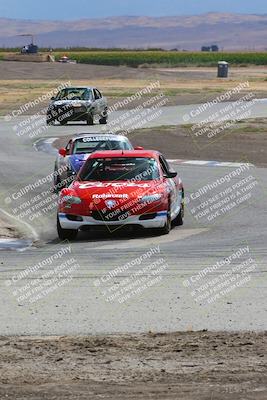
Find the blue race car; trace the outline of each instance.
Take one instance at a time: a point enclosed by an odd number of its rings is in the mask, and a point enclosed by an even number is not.
[[[111,150],[133,150],[134,148],[128,139],[124,135],[106,134],[90,134],[81,134],[70,139],[65,148],[59,148],[57,158],[55,162],[54,183],[54,190],[57,192],[63,188],[69,186],[76,177],[80,169],[86,160],[88,155],[96,151]],[[140,146],[135,149],[142,149]]]

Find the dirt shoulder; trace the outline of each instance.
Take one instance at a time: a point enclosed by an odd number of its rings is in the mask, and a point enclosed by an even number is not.
[[[170,159],[230,161],[233,162],[248,162],[260,167],[267,167],[267,119],[253,119],[242,121],[213,139],[202,136],[196,139],[194,136],[190,126],[164,126],[156,128],[149,128],[137,130],[132,132],[129,137],[134,146],[142,146],[148,149],[154,149],[160,151]],[[64,147],[71,136],[66,136],[56,140],[53,144],[56,148]]]
[[[267,366],[266,361],[267,333],[220,333],[203,331],[165,334],[120,335],[104,336],[39,338],[17,337],[0,337],[0,398],[25,399],[72,399],[147,399],[204,400],[237,399],[265,400],[267,396]]]
[[[199,67],[195,66],[181,67],[174,67],[164,68],[160,66],[151,66],[135,68],[124,66],[112,66],[85,64],[71,64],[43,62],[42,63],[30,62],[0,61],[1,80],[20,80],[24,81],[35,80],[50,80],[63,79],[80,80],[81,78],[85,80],[90,80],[106,78],[109,79],[151,79],[159,77],[168,79],[169,78],[189,81],[210,80],[216,78],[217,74],[217,67]],[[229,79],[238,80],[238,81],[249,78],[251,80],[258,80],[266,78],[266,66],[255,66],[251,65],[242,67],[230,66]],[[229,80],[217,80],[217,82],[225,82]]]
[[[169,158],[195,160],[207,160],[239,162],[248,162],[260,167],[267,167],[267,128],[266,119],[256,119],[254,120],[245,120],[238,123],[211,139],[204,135],[196,138],[190,126],[174,126],[145,129],[133,132],[129,137],[134,145],[138,145],[159,150]]]
[[[22,236],[21,233],[4,218],[0,218],[0,240],[3,239],[8,239],[19,238]]]

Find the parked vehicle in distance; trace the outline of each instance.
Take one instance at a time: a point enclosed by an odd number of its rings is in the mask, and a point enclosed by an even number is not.
[[[69,58],[68,56],[64,55],[65,56],[60,57],[58,61],[60,63],[67,64],[65,63],[72,64],[76,64],[77,62],[78,61]]]
[[[184,190],[182,182],[175,171],[171,170],[165,158],[158,151],[142,150],[133,150],[117,151],[98,151],[91,154],[81,169],[75,181],[69,187],[64,189],[60,192],[58,205],[57,224],[58,235],[60,239],[75,239],[79,230],[89,230],[95,226],[106,226],[110,229],[125,225],[138,226],[145,228],[154,228],[161,234],[169,234],[172,224],[182,225],[184,213]]]
[[[47,125],[52,125],[58,122],[62,125],[66,124],[70,121],[85,121],[89,125],[93,125],[96,118],[98,118],[100,124],[106,124],[108,116],[107,114],[108,106],[106,98],[102,96],[101,92],[97,88],[85,87],[68,87],[59,91],[56,96],[51,98],[51,101],[48,107],[46,119]]]

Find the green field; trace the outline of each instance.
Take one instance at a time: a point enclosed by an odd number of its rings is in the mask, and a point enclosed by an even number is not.
[[[223,60],[228,62],[232,65],[238,65],[242,66],[253,65],[267,65],[267,52],[213,52],[209,53],[203,52],[180,52],[176,51],[150,50],[111,50],[102,50],[100,49],[76,51],[72,50],[61,50],[53,52],[57,60],[61,57],[66,54],[72,59],[80,63],[102,65],[111,65],[113,66],[124,65],[132,67],[157,65],[174,67],[195,66],[215,66],[219,61]],[[5,52],[9,52],[6,49],[0,49],[0,60],[2,59]],[[10,51],[11,52],[15,52],[15,48]]]
[[[158,51],[98,51],[68,52],[67,50],[66,54],[71,58],[76,60],[80,63],[84,63],[102,65],[126,65],[132,67],[137,67],[141,65],[152,65],[150,64],[169,66],[185,66],[189,65],[202,66],[215,66],[217,62],[223,60],[235,65],[267,65],[267,52],[247,53],[243,52],[229,53],[215,53],[193,52]],[[63,53],[61,52],[57,52],[55,53],[57,60]]]

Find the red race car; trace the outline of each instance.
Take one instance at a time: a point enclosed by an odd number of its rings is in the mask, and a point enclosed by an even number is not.
[[[182,182],[175,171],[171,170],[165,158],[158,151],[142,150],[115,150],[113,151],[96,151],[90,155],[78,174],[77,179],[71,185],[60,192],[57,220],[58,235],[60,239],[75,239],[79,230],[88,230],[97,225],[107,226],[111,230],[123,225],[141,226],[145,228],[156,228],[160,234],[169,234],[172,224],[183,225],[184,207],[184,191]]]

